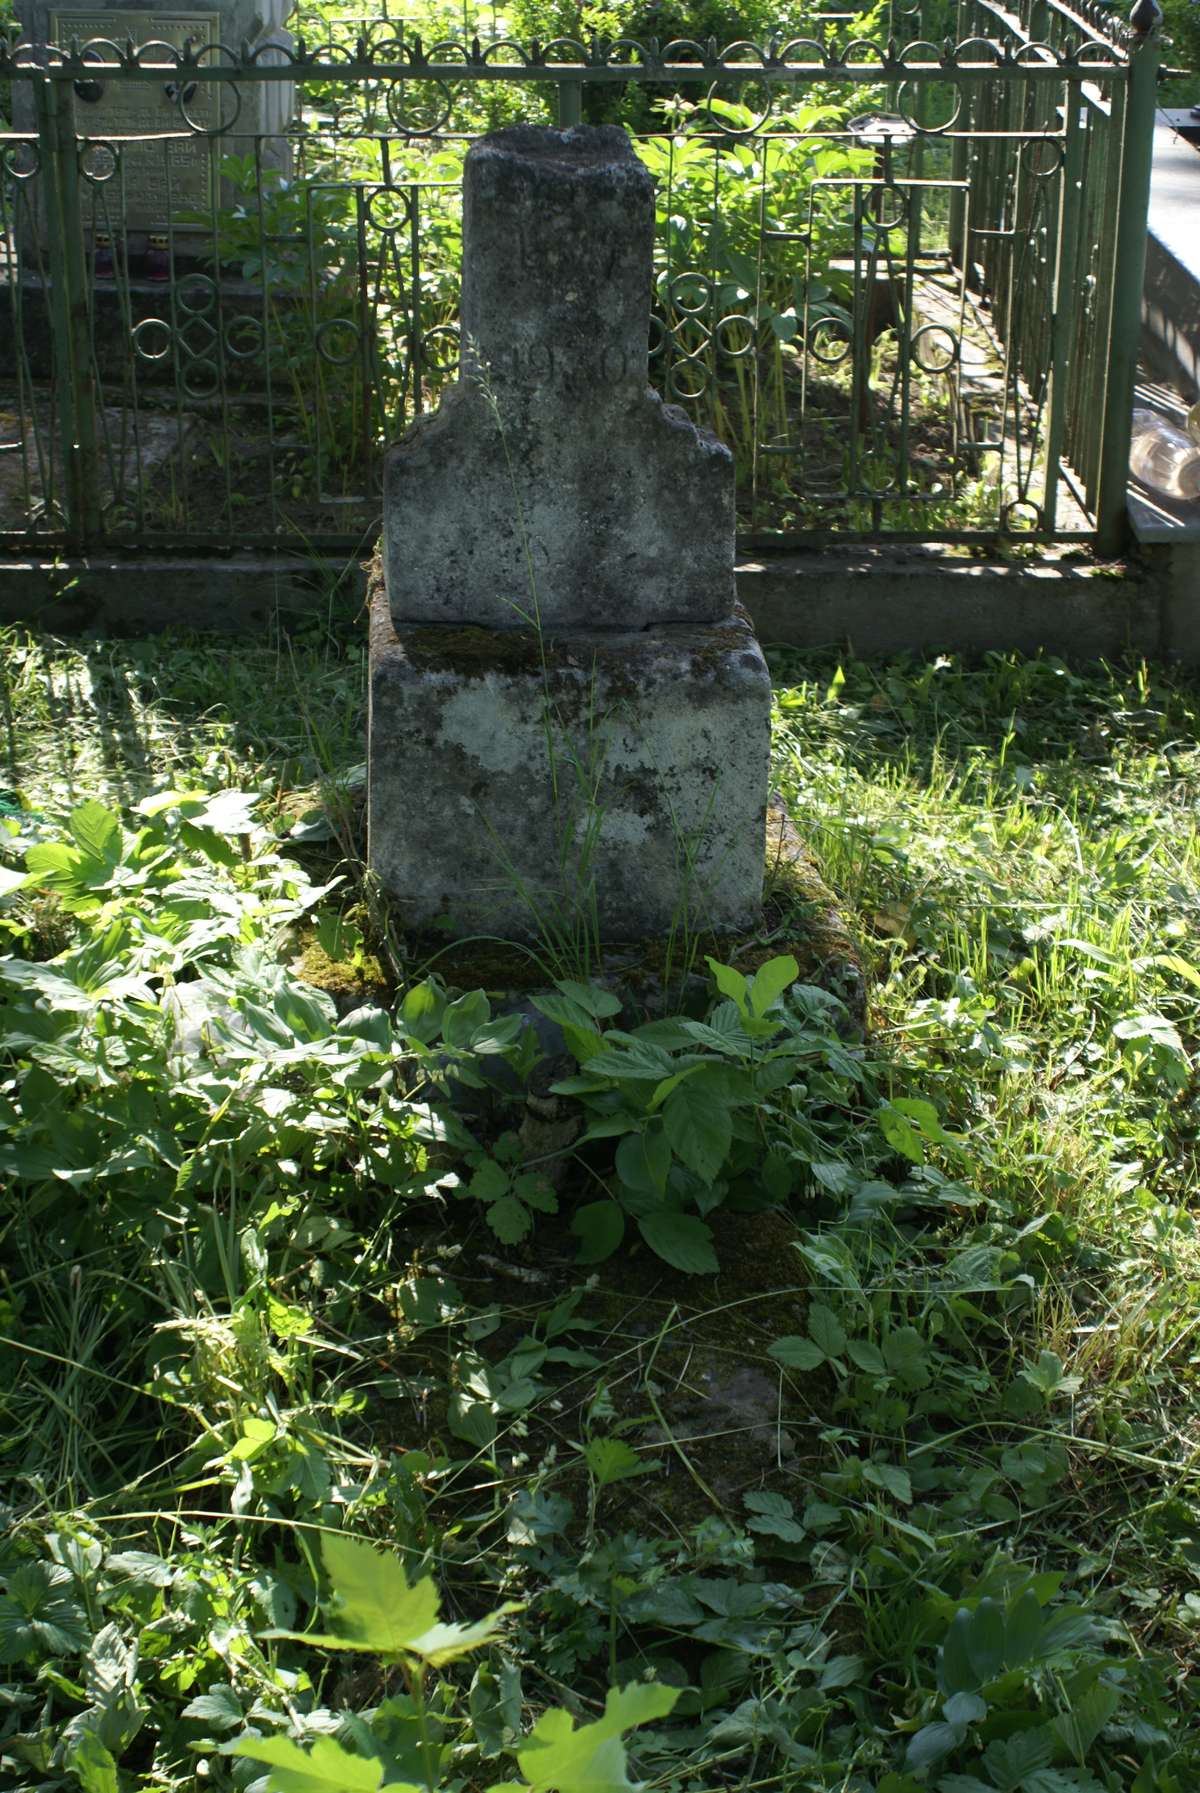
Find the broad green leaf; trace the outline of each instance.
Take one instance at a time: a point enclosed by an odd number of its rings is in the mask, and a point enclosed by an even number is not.
[[[963,1691],[976,1691],[980,1684],[980,1678],[969,1655],[968,1640],[972,1617],[968,1608],[960,1608],[949,1626],[940,1654],[939,1667],[939,1684],[943,1693],[948,1696]]]
[[[912,1326],[901,1326],[885,1334],[881,1342],[883,1355],[889,1372],[905,1390],[916,1390],[926,1387],[930,1381],[927,1346],[920,1333]]]
[[[447,1003],[441,1019],[441,1034],[446,1044],[453,1049],[464,1049],[470,1046],[476,1033],[488,1023],[491,1017],[490,1003],[484,990],[473,990]]]
[[[1031,1661],[1037,1652],[1044,1624],[1042,1607],[1033,1588],[1027,1588],[1011,1608],[1007,1616],[1005,1635],[1005,1666],[1010,1669],[1020,1667]]]
[[[31,881],[29,871],[19,871],[0,863],[0,902]]]
[[[213,1684],[207,1693],[194,1698],[182,1709],[181,1717],[202,1720],[208,1725],[217,1729],[227,1729],[243,1722],[244,1716],[241,1704],[231,1687],[224,1684]]]
[[[1035,1772],[1049,1764],[1054,1753],[1054,1737],[1047,1724],[1018,1733],[1007,1739],[997,1739],[988,1743],[984,1753],[984,1763],[1000,1793],[1023,1793]]]
[[[656,1254],[674,1267],[688,1274],[715,1274],[719,1267],[712,1243],[711,1229],[698,1217],[678,1213],[660,1212],[639,1218],[638,1226],[644,1240]]]
[[[230,1747],[230,1753],[268,1765],[272,1770],[267,1781],[268,1793],[422,1793],[410,1783],[390,1782],[382,1787],[383,1767],[379,1757],[365,1757],[353,1754],[332,1737],[318,1737],[308,1752],[287,1737],[240,1738]]]
[[[595,983],[585,983],[569,979],[562,979],[557,982],[557,989],[595,1019],[611,1018],[621,1013],[622,1003],[611,991]]]
[[[626,1134],[621,1140],[615,1155],[615,1167],[622,1184],[631,1191],[652,1195],[660,1194],[665,1190],[671,1164],[671,1146],[662,1126],[655,1123],[638,1132]]]
[[[650,1081],[656,1084],[674,1073],[678,1064],[665,1049],[629,1035],[618,1034],[615,1030],[608,1035],[604,1049],[585,1060],[582,1066],[588,1073],[618,1080]]]
[[[467,1186],[470,1194],[486,1202],[495,1202],[508,1193],[510,1186],[510,1175],[507,1169],[492,1158],[486,1158],[474,1171]]]
[[[834,1313],[827,1305],[813,1302],[808,1309],[807,1322],[809,1334],[826,1358],[838,1357],[845,1350],[847,1342],[846,1332]]]
[[[805,1527],[795,1518],[793,1503],[781,1495],[766,1491],[753,1491],[743,1495],[743,1502],[752,1515],[747,1521],[747,1529],[760,1534],[776,1537],[785,1542],[801,1542],[806,1536]]]
[[[824,1352],[811,1339],[797,1335],[787,1335],[776,1340],[769,1348],[768,1355],[785,1367],[808,1371],[814,1370],[826,1361]]]
[[[916,1164],[921,1164],[925,1158],[924,1145],[920,1134],[910,1118],[892,1103],[882,1103],[877,1112],[878,1123],[885,1139],[892,1149]]]
[[[725,1166],[732,1142],[732,1124],[729,1108],[714,1091],[710,1079],[698,1078],[680,1084],[667,1099],[663,1111],[667,1137],[677,1157],[706,1184],[711,1185]]]
[[[406,993],[400,1006],[399,1021],[404,1031],[412,1038],[424,1044],[430,1043],[438,1034],[445,1005],[445,997],[440,987],[430,979],[412,986]]]
[[[94,865],[87,868],[89,876],[98,871],[112,871],[120,861],[122,850],[122,832],[119,816],[92,799],[73,810],[68,819],[68,830],[79,848]]]
[[[510,1245],[520,1242],[531,1231],[532,1217],[524,1202],[515,1195],[509,1194],[491,1204],[487,1211],[488,1224],[501,1242]]]
[[[543,1714],[517,1755],[518,1764],[534,1793],[633,1793],[633,1785],[628,1778],[626,1752],[620,1736],[625,1731],[667,1715],[673,1709],[680,1691],[653,1683],[636,1683],[622,1690],[609,1689],[604,1715],[595,1722],[577,1727],[571,1715],[563,1708],[553,1708]]]
[[[600,1488],[657,1470],[657,1465],[644,1459],[626,1443],[618,1438],[606,1437],[591,1439],[583,1453],[590,1470]]]
[[[951,1696],[945,1703],[943,1713],[947,1721],[956,1725],[967,1725],[980,1721],[986,1716],[988,1709],[987,1702],[976,1693],[961,1692]]]
[[[1052,1721],[1051,1728],[1080,1766],[1086,1765],[1088,1755],[1101,1732],[1112,1718],[1120,1702],[1120,1691],[1107,1681],[1098,1680],[1081,1695],[1073,1699],[1070,1708]]]
[[[332,1588],[325,1609],[334,1629],[331,1635],[308,1639],[325,1647],[358,1650],[391,1657],[413,1650],[416,1641],[438,1621],[440,1601],[436,1584],[428,1575],[411,1586],[399,1557],[381,1551],[365,1540],[342,1533],[324,1533],[320,1542],[322,1562]]]
[[[740,1014],[744,1017],[748,1015],[748,992],[749,988],[746,978],[732,967],[722,964],[710,956],[705,956],[708,967],[720,993],[735,1004]]]
[[[378,1551],[366,1541],[341,1533],[324,1533],[321,1539],[321,1556],[332,1587],[327,1609],[335,1630],[328,1634],[282,1633],[324,1648],[357,1650],[388,1657],[412,1655],[437,1665],[483,1645],[495,1637],[500,1617],[514,1608],[507,1607],[470,1626],[439,1623],[439,1598],[435,1582],[428,1576],[410,1585],[399,1557]]]
[[[799,965],[792,955],[783,955],[772,959],[763,964],[754,975],[750,991],[750,1007],[755,1017],[761,1019],[789,986],[795,981],[799,973]]]
[[[968,1653],[979,1684],[985,1684],[999,1676],[1004,1669],[1006,1627],[1005,1610],[998,1602],[988,1596],[979,1601],[972,1618],[966,1638]]]
[[[849,1339],[846,1345],[846,1354],[856,1367],[865,1374],[882,1378],[887,1372],[887,1367],[883,1355],[877,1346],[865,1339]]]
[[[926,1725],[916,1732],[910,1740],[905,1757],[905,1767],[919,1772],[926,1770],[949,1754],[960,1745],[964,1737],[963,1727],[942,1721],[937,1721]]]
[[[625,1215],[617,1202],[610,1200],[601,1200],[583,1205],[571,1219],[571,1231],[581,1240],[577,1260],[582,1265],[606,1260],[619,1246],[625,1231]]]
[[[893,1464],[872,1460],[863,1465],[863,1478],[866,1483],[880,1488],[905,1504],[911,1503],[913,1497],[910,1475],[905,1469]]]
[[[70,1762],[84,1793],[120,1793],[116,1761],[95,1730],[88,1728],[83,1731],[71,1752]]]

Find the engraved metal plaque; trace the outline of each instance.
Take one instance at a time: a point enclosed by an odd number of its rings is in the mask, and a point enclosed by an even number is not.
[[[78,135],[112,145],[118,161],[110,179],[96,184],[108,188],[106,212],[114,230],[165,232],[170,218],[178,225],[180,212],[208,211],[212,203],[215,165],[230,146],[221,137],[208,134],[221,123],[222,83],[187,83],[185,75],[167,67],[156,80],[105,79],[104,67],[98,65],[94,78],[74,83],[74,125]],[[219,41],[219,14],[206,12],[154,12],[123,10],[62,10],[51,14],[51,40],[64,46],[74,38],[81,47],[98,38],[123,48],[128,38],[136,45],[155,43],[196,50]]]

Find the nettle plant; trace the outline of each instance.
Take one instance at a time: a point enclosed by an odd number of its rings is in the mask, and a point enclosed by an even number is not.
[[[486,1761],[504,1753],[514,1757],[522,1778],[493,1782],[487,1793],[633,1793],[622,1734],[671,1713],[679,1690],[647,1682],[609,1689],[601,1718],[581,1725],[563,1706],[546,1709],[528,1733],[520,1734],[520,1674],[480,1671],[472,1688],[470,1715],[456,1712],[457,1690],[439,1671],[498,1641],[503,1618],[520,1608],[510,1603],[471,1624],[443,1621],[438,1588],[429,1575],[410,1582],[400,1558],[342,1533],[325,1533],[320,1544],[326,1631],[275,1631],[267,1635],[277,1640],[373,1658],[404,1690],[388,1692],[375,1708],[354,1715],[315,1712],[297,1740],[294,1721],[279,1713],[275,1731],[249,1729],[224,1746],[224,1753],[270,1767],[271,1773],[258,1784],[270,1793],[446,1793],[463,1786],[464,1733],[469,1754]]]
[[[581,1100],[588,1123],[579,1143],[616,1139],[615,1174],[609,1194],[581,1206],[572,1219],[583,1263],[600,1262],[618,1249],[631,1220],[649,1248],[677,1269],[699,1275],[718,1269],[706,1215],[730,1198],[755,1207],[784,1200],[822,1154],[819,1135],[822,1112],[843,1106],[865,1079],[862,1061],[835,1033],[843,1005],[818,987],[797,984],[798,962],[786,954],[767,961],[751,978],[712,959],[707,960],[721,998],[704,1020],[678,1016],[650,1022],[629,1031],[603,1025],[621,1011],[611,991],[566,980],[534,1001],[542,1013],[559,1025],[580,1070],[552,1086],[555,1093]]]

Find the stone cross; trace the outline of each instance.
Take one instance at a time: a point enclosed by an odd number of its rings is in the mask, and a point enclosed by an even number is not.
[[[459,383],[389,452],[384,475],[384,543],[372,591],[368,814],[370,861],[410,927],[530,937],[640,939],[679,927],[743,928],[754,922],[761,900],[769,742],[770,679],[750,625],[735,603],[733,462],[727,448],[653,393],[647,383],[654,216],[653,183],[620,128],[513,128],[486,136],[469,151],[464,172],[462,351]]]
[[[477,142],[466,159],[464,183],[461,377],[435,414],[392,453],[385,477],[385,572],[396,621],[467,622],[499,628],[521,626],[535,596],[543,627],[641,627],[653,622],[715,621],[733,610],[733,469],[727,448],[649,390],[647,369],[654,224],[654,182],[618,126],[554,131],[521,125]],[[468,502],[447,507],[444,494],[456,485]]]

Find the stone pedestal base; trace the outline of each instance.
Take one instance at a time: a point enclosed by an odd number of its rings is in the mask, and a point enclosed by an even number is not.
[[[370,865],[399,903],[402,926],[531,939],[597,926],[603,940],[630,940],[668,933],[674,925],[734,930],[753,925],[761,905],[771,686],[761,650],[743,613],[715,625],[664,625],[636,632],[575,632],[542,640],[527,631],[393,624],[381,576],[372,591],[368,819]]]

